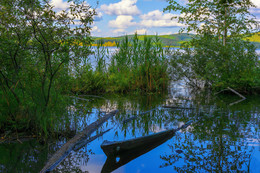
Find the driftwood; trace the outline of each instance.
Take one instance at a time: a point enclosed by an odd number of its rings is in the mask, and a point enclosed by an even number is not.
[[[173,129],[157,133],[147,136],[129,140],[116,142],[104,141],[101,146],[101,147],[106,155],[107,155],[107,159],[102,169],[101,173],[106,173],[111,172],[124,165],[136,158],[148,152],[172,138],[177,131],[188,127],[193,121],[190,121],[185,124],[180,127],[181,128]]]
[[[57,151],[56,151],[46,164],[42,170],[39,172],[42,173],[49,172],[53,170],[71,151],[76,147],[76,149],[78,148],[77,145],[79,145],[95,131],[96,131],[98,127],[99,127],[107,120],[112,117],[117,113],[118,113],[118,110],[114,110],[104,116],[98,120],[92,123],[80,133],[76,135],[66,143]],[[96,138],[94,137],[91,139],[93,140]]]
[[[141,115],[143,115],[153,111],[157,109],[158,108],[154,108],[154,109],[149,110],[145,112],[139,114],[131,117],[123,121],[124,124],[130,122],[130,121],[135,119],[139,117]]]

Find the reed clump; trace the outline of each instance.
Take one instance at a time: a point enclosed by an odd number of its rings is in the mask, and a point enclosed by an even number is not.
[[[104,47],[102,40],[99,41],[95,49],[95,54],[96,66],[95,68],[88,66],[84,67],[84,71],[88,71],[77,77],[78,83],[73,85],[72,92],[89,93],[101,93],[103,92],[114,93],[140,92],[144,93],[161,92],[166,90],[169,81],[168,64],[168,60],[169,48],[164,48],[158,36],[153,39],[145,35],[143,40],[138,39],[138,35],[136,33],[131,40],[127,35],[121,41],[116,43],[117,49],[113,54],[110,54],[108,48]]]

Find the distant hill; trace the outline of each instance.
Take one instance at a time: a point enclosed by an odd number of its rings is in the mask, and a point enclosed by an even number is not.
[[[181,45],[181,43],[188,41],[189,41],[196,35],[192,34],[182,33],[180,34],[162,35],[158,35],[161,41],[164,46],[170,46],[177,47]],[[117,37],[93,37],[93,38],[96,44],[98,41],[99,40],[103,40],[106,44],[108,46],[115,46],[115,42],[118,42],[122,40],[125,36],[121,36]],[[254,34],[250,37],[246,38],[247,39],[251,42],[259,49],[260,49],[260,32]],[[138,35],[139,40],[143,40],[144,39],[144,35]],[[154,38],[156,36],[154,35],[147,35],[145,36]],[[133,35],[128,35],[128,38],[131,39],[135,36]]]
[[[186,41],[190,41],[193,36],[196,36],[192,34],[183,33],[181,34],[163,35],[158,35],[161,41],[164,46],[180,46],[181,44],[182,43]],[[103,40],[105,42],[118,42],[124,39],[125,36],[121,36],[117,37],[93,37],[96,44],[98,41],[99,40]],[[144,40],[144,35],[138,35],[138,39],[143,40]],[[154,35],[145,35],[148,37],[153,38],[156,36]],[[128,38],[131,39],[135,36],[133,35],[128,35]]]

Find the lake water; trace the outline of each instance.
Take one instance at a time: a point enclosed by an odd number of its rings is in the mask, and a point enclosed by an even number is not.
[[[98,98],[90,96],[80,97],[90,101],[74,99],[74,105],[69,107],[71,114],[70,124],[66,125],[76,133],[82,131],[86,126],[97,119],[105,113],[102,112],[114,109],[119,109],[120,113],[108,121],[94,133],[94,135],[111,128],[107,133],[76,151],[72,151],[53,172],[88,172],[92,173],[105,172],[109,172],[114,169],[114,173],[132,173],[143,172],[147,173],[170,172],[249,172],[256,173],[260,172],[260,100],[259,96],[250,96],[246,100],[236,103],[241,99],[237,96],[232,94],[224,95],[214,95],[210,93],[200,93],[192,91],[181,82],[178,83],[172,83],[167,94],[142,96],[138,95],[124,96],[109,96],[102,98]],[[4,144],[0,144],[0,172],[39,172],[50,157],[56,151],[69,139],[62,138],[44,145],[39,143],[35,140],[30,140],[22,143]],[[136,150],[130,151],[130,154],[124,157],[115,159],[125,159],[129,162],[117,168],[115,162],[106,156],[100,146],[104,140],[115,141],[121,141],[160,132],[168,129],[177,128],[191,120],[194,122],[186,129],[180,130],[172,137],[165,142],[151,150],[145,153]],[[175,109],[163,108],[162,105],[172,105],[184,108],[193,108],[191,109]],[[136,119],[124,124],[124,120],[137,114]],[[150,110],[152,110],[148,113],[143,115],[138,114]],[[83,111],[84,107],[88,111]]]
[[[242,101],[238,96],[228,93],[224,95],[204,92],[200,93],[189,89],[181,82],[175,82],[170,85],[166,94],[148,95],[144,96],[136,95],[119,95],[99,97],[85,96],[79,96],[84,99],[72,98],[74,104],[68,106],[70,123],[61,126],[70,130],[75,134],[80,132],[88,125],[96,120],[101,116],[113,109],[118,109],[120,113],[108,121],[101,127],[93,135],[101,133],[108,129],[112,130],[76,151],[72,151],[56,168],[53,172],[87,172],[91,173],[108,172],[112,170],[116,173],[135,173],[143,172],[147,173],[190,172],[249,172],[256,173],[260,172],[260,96],[248,96],[247,99]],[[69,138],[64,137],[46,144],[41,144],[35,140],[24,141],[24,143],[0,144],[0,172],[20,173],[39,172],[48,160]],[[192,120],[194,122],[186,129],[180,130],[172,137],[164,142],[160,145],[151,144],[153,149],[147,152],[145,146],[138,150],[130,151],[130,154],[120,158],[112,158],[106,156],[100,146],[104,140],[113,141],[122,141],[148,135],[157,133],[163,131],[180,127],[185,123]],[[163,108],[163,105],[171,105],[189,109],[177,109]],[[137,118],[125,124],[122,122],[132,116],[137,116]],[[126,162],[119,167],[115,164],[121,160]],[[150,110],[150,112],[143,115],[139,114]],[[117,49],[111,49],[112,52]]]
[[[103,57],[104,59],[106,64],[109,64],[110,62],[110,57],[119,49],[115,47],[109,47],[107,50],[106,48],[100,51],[100,57],[104,56]],[[90,63],[93,68],[95,68],[97,65],[97,61],[96,57],[98,57],[97,53],[95,58],[95,55],[93,55],[89,56],[88,62]],[[260,61],[260,49],[257,49],[256,52],[258,55]],[[171,50],[178,50],[178,48],[171,48]],[[94,47],[93,52],[96,52],[96,50]],[[108,54],[107,52],[108,50]]]

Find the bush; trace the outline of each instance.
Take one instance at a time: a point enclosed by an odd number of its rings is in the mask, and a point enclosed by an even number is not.
[[[16,0],[1,0],[0,3],[0,60],[0,89],[1,97],[0,106],[1,110],[0,121],[1,132],[8,131],[27,131],[47,135],[49,131],[53,130],[52,125],[54,119],[66,112],[66,108],[62,103],[66,98],[62,97],[62,93],[66,92],[66,81],[71,74],[70,69],[78,65],[87,58],[90,52],[89,47],[91,40],[89,33],[91,29],[89,26],[93,22],[93,18],[96,12],[83,2],[81,5],[76,2],[71,4],[66,11],[55,12],[49,1],[42,1],[36,0],[32,2]],[[74,27],[75,15],[81,23],[78,27]],[[61,110],[61,105],[64,106]]]
[[[242,40],[238,38],[229,38],[225,47],[222,43],[217,37],[210,35],[203,35],[205,36],[192,40],[189,44],[183,45],[183,52],[176,52],[172,59],[172,70],[175,75],[175,79],[179,79],[185,77],[191,86],[200,87],[208,86],[208,87],[219,90],[228,87],[232,87],[238,90],[247,92],[251,90],[256,84],[256,82],[259,78],[259,73],[257,76],[257,71],[259,71],[259,67],[256,66],[257,62],[257,57],[254,46],[248,42]]]

